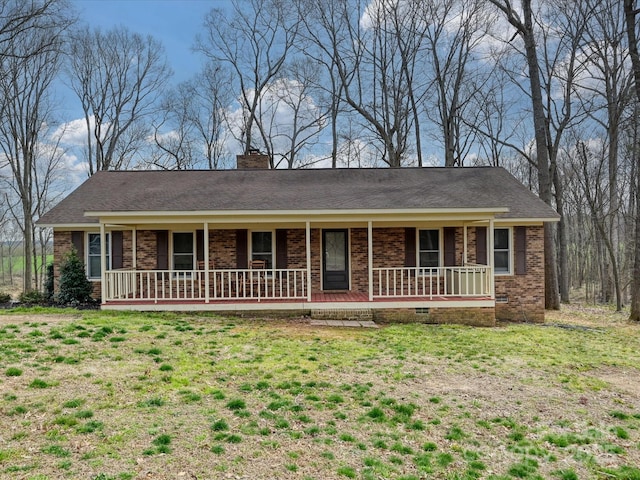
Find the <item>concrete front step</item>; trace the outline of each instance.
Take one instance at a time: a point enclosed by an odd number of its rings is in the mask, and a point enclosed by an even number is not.
[[[341,320],[319,319],[310,319],[310,326],[318,326],[341,327],[353,327],[376,328],[380,328],[371,320]]]

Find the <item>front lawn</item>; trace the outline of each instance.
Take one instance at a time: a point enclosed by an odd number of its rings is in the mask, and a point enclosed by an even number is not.
[[[547,326],[510,324],[491,329],[454,326],[395,325],[374,329],[312,327],[302,320],[247,320],[201,315],[38,312],[28,311],[0,316],[0,478],[73,479],[350,479],[601,479],[640,480],[640,327],[602,310],[573,308],[548,315]]]

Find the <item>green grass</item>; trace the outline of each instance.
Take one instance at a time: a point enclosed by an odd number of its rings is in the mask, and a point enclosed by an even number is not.
[[[0,380],[2,387],[0,431],[12,432],[0,453],[0,477],[69,478],[79,475],[89,478],[132,478],[122,466],[139,464],[141,471],[157,471],[171,479],[185,473],[183,459],[194,458],[188,472],[199,478],[224,477],[253,478],[254,468],[262,468],[260,478],[457,479],[597,479],[640,480],[640,407],[629,389],[640,388],[640,326],[596,318],[568,319],[590,328],[574,329],[518,324],[482,329],[457,326],[393,325],[374,330],[316,329],[275,319],[246,320],[203,314],[80,312],[21,310],[19,317],[0,311]],[[560,314],[555,322],[569,321]]]

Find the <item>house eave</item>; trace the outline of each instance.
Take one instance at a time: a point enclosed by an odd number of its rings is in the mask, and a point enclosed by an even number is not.
[[[97,228],[99,224],[96,218],[96,222],[74,223],[44,223],[36,222],[36,226],[40,228],[52,228],[58,230],[82,230],[86,229]]]
[[[140,224],[175,223],[190,223],[206,221],[211,223],[234,224],[247,222],[254,223],[273,223],[282,222],[289,223],[322,222],[403,221],[446,220],[470,221],[494,218],[498,215],[508,213],[508,207],[493,207],[489,208],[440,208],[418,209],[384,209],[322,210],[289,210],[285,211],[265,210],[193,211],[130,211],[126,212],[108,211],[85,211],[85,216],[99,218],[102,223],[124,224],[131,223]]]

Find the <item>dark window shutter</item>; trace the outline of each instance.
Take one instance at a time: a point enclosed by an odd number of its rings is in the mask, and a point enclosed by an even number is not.
[[[405,267],[416,267],[416,229],[408,226],[405,230]]]
[[[112,231],[111,234],[111,257],[112,269],[123,269],[123,231]]]
[[[287,239],[287,229],[277,229],[275,234],[276,244],[276,269],[286,269],[288,266]]]
[[[455,234],[456,230],[455,227],[445,227],[443,231],[444,237],[444,266],[456,266],[456,249]]]
[[[526,246],[526,227],[515,227],[514,231],[515,233],[515,260],[516,266],[515,273],[518,275],[524,275],[527,273],[526,264],[527,251]]]
[[[476,264],[486,265],[488,264],[487,259],[487,227],[476,227]]]
[[[236,230],[236,253],[237,269],[244,269],[248,268],[248,231],[244,229]]]
[[[84,231],[71,231],[72,240],[72,244],[76,251],[79,259],[84,263],[85,262],[84,253]]]
[[[196,259],[199,263],[200,262],[204,261],[204,230],[197,230],[196,233]]]
[[[157,259],[156,268],[159,270],[169,270],[169,238],[168,231],[156,231],[156,249],[157,247],[156,258]]]

